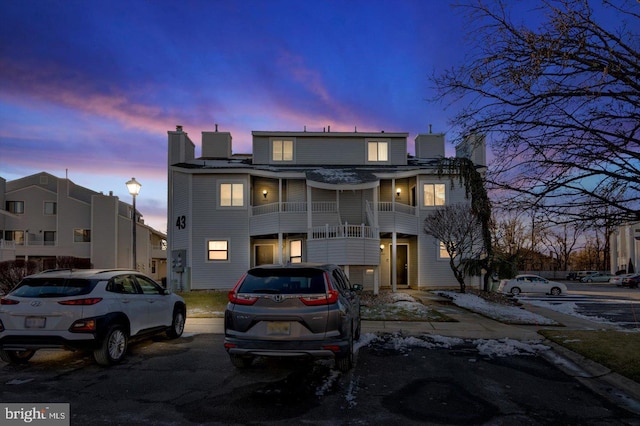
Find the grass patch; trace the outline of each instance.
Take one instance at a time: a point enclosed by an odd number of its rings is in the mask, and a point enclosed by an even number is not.
[[[552,341],[600,364],[636,382],[640,382],[640,337],[640,333],[631,333],[608,330],[604,331],[578,330],[541,330],[540,334]]]
[[[224,311],[228,301],[228,291],[198,290],[187,292],[180,292],[176,293],[184,298],[187,306],[187,317],[202,318],[220,318],[224,317]]]
[[[426,306],[416,307],[397,306],[391,305],[379,305],[370,307],[364,306],[361,307],[361,314],[362,320],[379,321],[416,321],[439,322],[455,322],[455,320],[437,311]]]

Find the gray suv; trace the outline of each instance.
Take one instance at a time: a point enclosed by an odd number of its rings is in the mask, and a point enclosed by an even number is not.
[[[296,264],[260,266],[249,270],[229,293],[229,301],[225,313],[225,336],[224,345],[234,366],[240,368],[249,366],[256,356],[294,357],[334,357],[337,369],[347,372],[353,365],[353,341],[359,339],[361,328],[359,292],[363,286],[351,284],[342,269],[336,265]]]

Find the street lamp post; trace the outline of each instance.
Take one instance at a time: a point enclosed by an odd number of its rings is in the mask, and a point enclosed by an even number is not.
[[[133,269],[137,270],[137,262],[136,239],[136,230],[137,226],[136,221],[136,196],[140,193],[141,185],[133,176],[132,179],[125,183],[131,196],[132,194],[133,200],[132,225],[132,253]]]

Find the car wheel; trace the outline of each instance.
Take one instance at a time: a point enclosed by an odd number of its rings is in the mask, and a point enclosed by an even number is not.
[[[93,354],[95,359],[98,364],[107,366],[121,362],[124,358],[127,350],[128,337],[123,327],[119,325],[115,325],[110,327],[108,331],[97,349],[95,349]]]
[[[554,296],[557,296],[561,294],[561,289],[557,287],[553,287],[550,291],[550,294]]]
[[[245,356],[234,354],[229,354],[230,360],[233,366],[240,369],[244,368],[248,368],[252,363],[254,359],[253,357],[249,356]]]
[[[0,350],[0,359],[8,363],[19,364],[24,364],[28,362],[32,358],[36,351],[34,350],[17,351],[9,350]]]
[[[591,283],[594,281],[591,279],[587,279],[586,281],[587,283]]]
[[[521,293],[521,289],[518,287],[513,287],[510,291],[510,293],[517,296],[518,295]]]
[[[354,343],[353,345],[354,337],[353,329],[352,329],[349,337],[348,348],[347,353],[345,354],[336,355],[335,362],[336,369],[342,372],[346,372],[350,370],[353,366],[353,353]]]
[[[173,318],[171,328],[167,330],[166,334],[168,338],[173,339],[180,337],[183,333],[185,325],[185,316],[182,310],[178,309],[174,309]]]

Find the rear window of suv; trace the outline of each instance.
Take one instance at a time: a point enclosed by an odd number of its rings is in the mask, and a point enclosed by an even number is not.
[[[316,269],[306,268],[285,269],[270,268],[268,269],[254,269],[249,271],[238,290],[239,293],[291,294],[310,294],[325,293],[324,271]]]
[[[26,278],[20,283],[18,287],[11,292],[11,296],[33,298],[44,297],[61,297],[83,295],[90,293],[97,283],[97,280],[80,279],[72,278]]]

